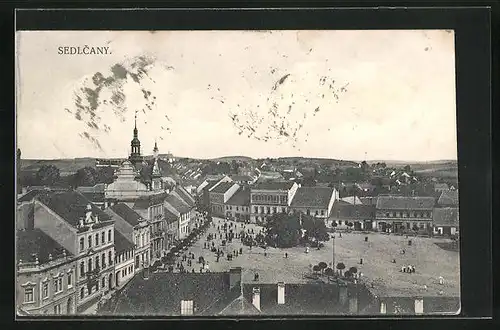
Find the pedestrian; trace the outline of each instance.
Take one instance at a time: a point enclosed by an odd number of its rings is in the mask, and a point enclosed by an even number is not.
[[[285,258],[288,258],[288,255],[285,251]]]
[[[243,250],[241,247],[239,251],[240,253],[241,255]]]

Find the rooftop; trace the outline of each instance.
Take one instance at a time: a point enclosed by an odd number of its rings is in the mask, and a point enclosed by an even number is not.
[[[216,193],[223,193],[227,192],[230,188],[234,186],[236,184],[233,182],[222,182],[212,189],[211,192]]]
[[[236,193],[228,200],[226,204],[231,205],[236,205],[240,206],[241,205],[246,206],[250,205],[250,189],[245,187],[240,187]]]
[[[80,219],[85,218],[87,210],[87,206],[90,205],[93,214],[98,216],[101,222],[110,221],[111,217],[99,208],[93,204],[85,197],[82,194],[75,191],[69,191],[61,192],[63,191],[53,192],[49,191],[41,193],[38,197],[38,199],[68,223],[74,227],[78,227]]]
[[[182,214],[187,213],[191,211],[191,208],[185,204],[182,200],[179,199],[175,196],[171,194],[170,195],[169,194],[165,200],[165,201],[178,211],[178,212]]]
[[[278,181],[276,182],[265,182],[259,183],[253,186],[251,190],[290,190],[294,184],[294,182],[282,181]]]
[[[454,206],[458,205],[458,199],[459,197],[458,190],[450,190],[446,191],[443,191],[440,196],[438,200],[438,204],[441,205],[454,205]]]
[[[105,307],[101,314],[124,315],[149,315],[176,316],[180,315],[181,305],[181,300],[193,300],[194,315],[217,315],[239,295],[241,290],[239,284],[230,289],[229,273],[167,273],[161,272],[151,274],[147,280],[139,276],[133,278],[113,303]]]
[[[191,207],[195,206],[195,199],[183,188],[179,186],[177,186],[174,190],[181,198],[184,202],[185,202]]]
[[[146,196],[142,196],[138,198],[134,204],[133,208],[136,209],[146,209],[152,206],[162,204],[165,199],[168,195],[165,191],[160,193]]]
[[[247,175],[233,175],[229,177],[234,181],[239,182],[244,182],[253,181],[253,178]]]
[[[27,262],[35,262],[35,256],[37,256],[40,264],[43,264],[49,261],[49,254],[51,254],[54,259],[63,255],[64,250],[69,257],[71,255],[69,251],[65,249],[58,243],[41,230],[35,228],[35,229],[16,232],[16,253],[18,261]]]
[[[352,219],[371,219],[375,218],[375,205],[351,204],[342,200],[338,200],[334,202],[331,212],[330,218],[337,219],[347,218]]]
[[[435,208],[433,212],[433,225],[448,226],[458,226],[459,224],[459,212],[458,208],[452,208],[446,207],[448,208]]]
[[[377,200],[376,208],[379,209],[431,209],[435,206],[435,201],[434,197],[422,197],[420,196],[416,197],[396,196],[379,196]]]
[[[167,224],[171,224],[177,221],[178,221],[178,218],[175,214],[170,211],[165,207],[164,210],[165,217]]]
[[[124,236],[118,231],[115,228],[114,233],[114,238],[115,250],[117,254],[134,249],[134,244],[131,242]]]
[[[139,225],[140,222],[144,220],[141,216],[128,206],[126,204],[122,203],[118,203],[110,207],[110,209],[122,218],[128,223],[133,226]]]
[[[299,187],[291,203],[291,207],[303,207],[320,208],[324,209],[328,208],[329,204],[334,192],[334,188],[322,187]]]

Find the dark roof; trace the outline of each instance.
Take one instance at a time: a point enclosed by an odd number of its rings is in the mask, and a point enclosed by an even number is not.
[[[257,315],[261,314],[259,310],[251,303],[244,298],[242,294],[221,311],[220,315],[230,316],[233,315]]]
[[[203,190],[207,190],[207,191],[209,190],[219,182],[219,180],[207,180],[208,184],[203,188]]]
[[[294,184],[294,182],[285,181],[282,181],[278,182],[262,182],[255,185],[251,188],[258,190],[287,190],[291,189]]]
[[[139,225],[140,221],[144,220],[141,216],[128,206],[126,204],[122,203],[118,203],[110,207],[110,209],[122,218],[128,223],[133,226]]]
[[[18,198],[18,202],[27,202],[31,201],[43,191],[41,190],[32,190],[23,195]]]
[[[165,200],[165,201],[178,211],[178,212],[182,214],[187,213],[191,211],[191,208],[185,204],[179,199],[176,196],[172,195],[168,195]]]
[[[170,211],[165,207],[164,210],[165,217],[167,224],[170,224],[175,222],[178,221],[178,217],[173,213]]]
[[[104,183],[100,183],[93,186],[81,186],[76,189],[78,191],[81,193],[104,193],[105,191],[105,185]]]
[[[246,206],[250,205],[250,189],[247,187],[240,187],[234,195],[228,200],[226,204],[231,205]]]
[[[260,288],[260,306],[261,314],[268,315],[302,315],[306,314],[313,315],[337,315],[346,313],[346,307],[339,304],[339,287],[335,284],[323,284],[319,283],[309,284],[285,284],[285,304],[277,305],[277,298],[278,288],[277,284],[257,284],[243,284],[243,295],[247,301],[252,302],[253,288]]]
[[[435,183],[434,186],[435,189],[441,189],[439,190],[447,189],[445,190],[449,189],[449,188],[448,184],[444,183]]]
[[[110,221],[111,217],[99,208],[93,204],[85,197],[81,194],[75,191],[69,191],[61,192],[63,191],[54,192],[48,191],[50,192],[44,192],[38,196],[39,200],[72,226],[77,227],[80,219],[85,218],[87,209],[87,205],[91,205],[93,214],[98,215],[101,222]]]
[[[177,186],[174,190],[182,199],[185,202],[191,207],[195,206],[195,201],[193,197],[183,188],[179,186]]]
[[[160,272],[151,274],[146,281],[142,276],[135,276],[111,305],[102,312],[103,314],[122,315],[149,315],[176,316],[180,315],[181,300],[192,300],[194,307],[194,315],[207,315],[212,316],[218,314],[240,294],[240,286],[236,285],[232,290],[229,285],[229,273],[172,273]]]
[[[435,201],[434,197],[416,197],[394,196],[379,196],[376,205],[377,209],[431,209],[435,206]]]
[[[124,236],[118,231],[115,228],[114,233],[114,239],[115,249],[116,253],[119,253],[127,251],[135,249],[134,248],[134,244],[131,242]]]
[[[69,251],[65,249],[57,242],[50,237],[41,230],[36,228],[29,230],[17,231],[16,236],[17,236],[16,247],[16,253],[18,260],[25,262],[34,262],[35,260],[34,254],[37,255],[40,265],[49,261],[49,254],[51,254],[54,259],[63,255],[64,250],[68,256],[72,255]]]
[[[423,301],[423,314],[430,314],[457,313],[460,309],[460,298],[456,297],[422,297]],[[411,315],[415,315],[415,297],[382,297],[381,300],[386,303],[386,313],[390,314]]]
[[[222,182],[214,188],[213,189],[211,192],[216,193],[224,193],[228,191],[231,187],[235,185],[235,183],[233,182]]]
[[[433,212],[433,223],[434,225],[443,226],[458,226],[459,222],[459,212],[458,208],[435,208]]]
[[[168,195],[166,192],[145,196],[142,196],[135,201],[133,208],[136,209],[146,209],[150,207],[151,206],[162,204],[165,199]]]
[[[334,190],[333,188],[323,187],[300,187],[295,194],[291,203],[290,207],[300,207],[323,208],[328,208],[331,199],[333,194]]]
[[[360,219],[366,220],[375,218],[375,210],[376,210],[374,205],[353,204],[340,200],[336,200],[334,203],[330,214],[330,218],[337,219],[339,218]]]
[[[253,181],[253,178],[247,175],[233,175],[229,177],[234,181],[242,181],[246,182],[249,181]]]
[[[441,205],[458,205],[458,190],[451,190],[447,191],[443,191],[440,196],[438,200],[438,204]]]

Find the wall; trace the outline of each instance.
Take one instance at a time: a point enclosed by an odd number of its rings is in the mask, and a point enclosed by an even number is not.
[[[133,250],[129,250],[129,256],[127,259],[126,254],[127,251],[123,251],[115,256],[115,286],[119,288],[126,284],[133,276],[135,272],[134,266],[135,254]]]
[[[73,257],[67,257],[54,260],[46,264],[32,267],[28,266],[23,266],[18,269],[16,283],[16,306],[31,314],[54,314],[54,305],[60,305],[60,314],[73,314],[76,310],[76,263]],[[28,283],[33,284],[34,294],[34,303],[24,303],[24,289]],[[54,285],[55,275],[60,275],[62,279],[62,291],[56,294]],[[42,298],[42,286],[45,281],[48,285],[48,298]],[[68,274],[71,274],[71,285],[68,285]]]
[[[225,203],[237,192],[240,187],[238,184],[234,184],[232,187],[227,190],[224,194],[223,203]]]

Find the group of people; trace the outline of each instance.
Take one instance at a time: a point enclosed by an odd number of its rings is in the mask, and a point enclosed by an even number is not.
[[[402,266],[401,268],[401,272],[406,273],[415,273],[415,267],[412,265],[408,265],[406,266]]]

